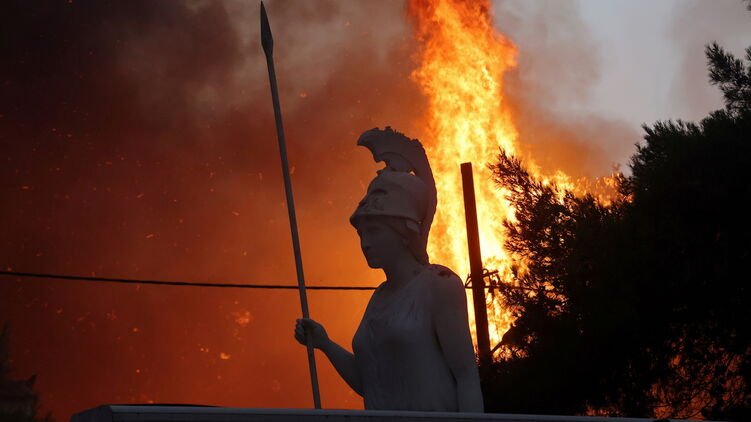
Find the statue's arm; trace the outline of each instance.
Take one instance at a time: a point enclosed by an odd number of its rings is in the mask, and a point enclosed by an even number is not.
[[[313,347],[323,351],[338,373],[353,390],[360,395],[362,395],[361,382],[354,355],[331,340],[329,338],[324,327],[319,323],[311,319],[302,318],[296,320],[295,334],[295,338],[300,344],[305,345],[306,338],[306,334],[309,335]]]
[[[460,279],[456,275],[452,274],[448,276],[441,275],[434,291],[433,318],[442,352],[457,383],[458,404],[460,412],[484,412],[484,407],[477,365],[469,329],[465,289]]]
[[[355,356],[351,353],[333,341],[329,340],[321,349],[328,358],[339,374],[352,389],[358,394],[362,396],[362,389],[360,375],[356,363]]]

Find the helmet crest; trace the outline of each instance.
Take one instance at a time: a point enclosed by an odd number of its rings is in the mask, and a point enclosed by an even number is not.
[[[371,152],[376,162],[384,161],[387,166],[377,172],[377,176],[371,181],[366,194],[350,218],[351,224],[356,227],[361,216],[387,216],[405,218],[408,227],[419,235],[421,252],[419,260],[428,262],[426,248],[430,228],[436,208],[437,198],[434,178],[424,149],[418,139],[411,139],[387,126],[383,131],[377,128],[366,131],[359,137],[357,144],[367,147]]]

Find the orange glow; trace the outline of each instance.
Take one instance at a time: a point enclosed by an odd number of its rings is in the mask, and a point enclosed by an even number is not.
[[[493,163],[500,147],[513,156],[520,151],[518,131],[512,117],[512,109],[504,95],[504,73],[516,66],[517,49],[511,41],[493,27],[489,1],[438,0],[434,1],[414,0],[409,3],[408,13],[415,23],[417,37],[422,45],[418,56],[420,64],[411,76],[430,101],[426,121],[428,137],[427,150],[435,175],[438,194],[438,206],[428,247],[432,261],[449,266],[464,278],[469,272],[460,162],[472,162],[474,174],[481,248],[484,266],[492,270],[498,270],[502,281],[510,281],[512,263],[523,268],[523,263],[504,249],[503,220],[515,221],[515,209],[505,198],[504,190],[491,182],[492,175],[486,164]],[[558,168],[544,171],[529,157],[524,157],[527,169],[536,177],[577,193],[593,190],[605,192],[609,189],[584,179],[574,180]],[[497,306],[491,299],[488,303],[491,347],[498,344],[512,322],[510,314]],[[471,297],[468,301],[472,331],[475,331]]]
[[[222,1],[203,5],[148,2],[172,23],[169,27],[111,7],[75,6],[76,19],[68,19],[70,5],[64,2],[41,8],[49,19],[39,19],[35,5],[13,22],[40,53],[29,56],[24,46],[11,51],[3,84],[7,109],[0,132],[2,140],[4,223],[0,229],[0,266],[8,270],[145,279],[263,284],[296,284],[296,275],[267,76],[261,46],[254,42],[258,4],[225,10]],[[403,25],[404,11],[400,4],[332,2],[328,7],[310,7],[311,13],[284,13],[284,2],[269,2],[268,9],[279,47],[277,67],[306,278],[309,285],[374,286],[383,281],[383,272],[369,268],[348,219],[378,167],[366,149],[355,147],[355,138],[367,128],[389,126],[424,141],[438,181],[439,205],[429,248],[434,261],[451,267],[464,278],[468,271],[459,164],[473,161],[485,266],[500,270],[506,281],[512,259],[504,251],[501,221],[514,215],[484,165],[494,161],[499,146],[524,157],[525,165],[552,182],[581,186],[592,181],[569,180],[579,163],[563,163],[571,143],[564,139],[534,166],[524,139],[530,126],[515,114],[521,109],[504,95],[504,73],[514,69],[516,48],[493,28],[488,2],[412,1],[408,7],[413,26]],[[10,322],[10,353],[18,380],[36,374],[42,407],[64,422],[75,412],[105,404],[156,402],[251,407],[312,407],[306,352],[293,338],[294,321],[302,314],[295,290],[232,289],[75,282],[10,277],[0,280],[0,325]],[[309,290],[310,316],[324,324],[330,337],[348,349],[372,292]],[[362,408],[362,402],[320,353],[316,360],[324,408]],[[493,311],[490,322],[494,344],[510,322],[502,310]],[[558,132],[545,125],[534,132],[557,140]],[[54,34],[67,34],[62,51]],[[559,173],[548,162],[567,164]],[[113,20],[114,25],[78,25]]]

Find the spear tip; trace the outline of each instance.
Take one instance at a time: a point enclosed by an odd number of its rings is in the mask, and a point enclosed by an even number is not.
[[[273,39],[268,19],[264,5],[262,0],[261,2],[260,10],[261,26],[261,42],[265,53],[268,58],[273,54]]]

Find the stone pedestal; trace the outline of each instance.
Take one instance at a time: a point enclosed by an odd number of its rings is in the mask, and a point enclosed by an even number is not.
[[[194,406],[133,405],[103,405],[74,415],[69,422],[294,422],[383,422],[387,421],[402,422],[535,422],[647,422],[653,420],[638,418],[615,418],[572,416],[461,413],[435,412],[385,411],[290,409],[232,408],[224,407]]]

